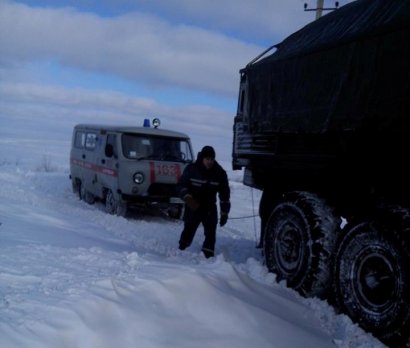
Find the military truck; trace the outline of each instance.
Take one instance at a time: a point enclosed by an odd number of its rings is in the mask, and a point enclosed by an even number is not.
[[[167,213],[171,218],[180,218],[184,204],[176,192],[176,184],[186,165],[194,160],[190,139],[187,134],[158,128],[159,120],[154,118],[153,123],[156,127],[150,127],[150,123],[147,118],[144,123],[147,127],[96,125],[98,124],[79,124],[74,127],[70,157],[70,178],[72,182],[73,192],[77,193],[81,199],[91,204],[98,200],[105,204],[105,208],[108,213],[124,216],[133,208],[156,208]]]
[[[240,70],[240,84],[237,113],[235,117],[232,162],[234,171],[242,168],[244,184],[262,191],[259,212],[261,223],[260,245],[268,269],[304,296],[315,296],[327,299],[340,311],[348,315],[363,328],[391,346],[409,346],[410,318],[410,155],[410,0],[357,0],[307,25],[264,52]]]

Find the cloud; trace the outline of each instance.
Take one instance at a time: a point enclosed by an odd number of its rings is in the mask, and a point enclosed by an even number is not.
[[[242,0],[223,0],[215,1],[193,0],[119,0],[127,8],[136,8],[157,13],[171,20],[188,23],[192,23],[205,29],[223,32],[227,32],[236,37],[241,37],[243,41],[256,42],[262,42],[268,46],[277,43],[293,32],[315,19],[314,13],[304,11],[304,3],[308,4],[310,8],[316,8],[317,0],[289,0],[285,1],[257,0],[250,1]],[[118,4],[118,0],[106,0],[102,2],[108,7],[114,9]],[[330,0],[324,0],[325,7],[333,7],[335,2]],[[340,0],[340,7],[354,0]]]
[[[115,75],[131,81],[143,82],[149,85],[169,86],[190,89],[228,96],[236,95],[238,70],[263,49],[255,45],[248,44],[219,33],[183,24],[172,24],[154,16],[135,12],[111,18],[101,17],[88,13],[82,13],[70,8],[33,8],[22,4],[0,3],[0,39],[1,55],[0,62],[3,66],[38,60],[54,59],[64,65],[81,69]]]
[[[191,0],[91,0],[75,2],[76,8],[61,7],[62,1],[49,1],[52,7],[30,6],[10,1],[0,0],[0,130],[8,125],[5,120],[17,120],[10,127],[18,126],[19,122],[28,122],[36,127],[38,118],[49,119],[56,132],[70,134],[74,123],[107,123],[140,125],[145,117],[161,117],[164,128],[177,129],[190,135],[196,150],[209,143],[221,149],[221,156],[229,159],[231,154],[233,113],[192,102],[194,96],[204,104],[213,99],[215,106],[236,101],[240,69],[267,47],[258,40],[276,43],[314,17],[312,13],[303,13],[303,0],[281,1],[260,0],[250,1],[225,0],[213,1]],[[152,87],[143,93],[153,98],[132,97],[145,87]],[[123,84],[128,87],[114,88],[112,83]],[[171,107],[169,97],[177,99]],[[70,75],[76,75],[72,80],[66,78]],[[118,9],[111,14],[109,8]],[[79,88],[78,85],[85,86],[92,89]],[[88,85],[81,80],[91,80]],[[126,94],[117,90],[127,90]],[[166,100],[164,105],[158,100]]]
[[[283,1],[261,0],[249,1],[227,0],[221,0],[216,3],[212,1],[194,0],[173,0],[169,1],[155,0],[149,1],[140,1],[149,9],[155,7],[156,11],[160,11],[180,20],[190,20],[204,27],[222,31],[227,31],[252,41],[261,40],[274,44],[313,19],[311,14],[306,14],[303,10],[303,0]]]
[[[0,84],[0,129],[7,127],[6,120],[12,119],[17,123],[14,127],[18,127],[18,122],[31,123],[37,128],[37,119],[48,120],[50,125],[55,125],[55,130],[64,134],[71,134],[72,128],[76,123],[94,123],[141,126],[144,118],[160,117],[162,123],[162,128],[177,130],[189,134],[196,150],[208,142],[222,149],[220,157],[229,158],[232,134],[233,115],[212,107],[197,105],[189,105],[174,107],[163,105],[150,98],[133,97],[120,93],[101,90],[68,89],[60,86],[42,85],[27,83],[4,83]]]

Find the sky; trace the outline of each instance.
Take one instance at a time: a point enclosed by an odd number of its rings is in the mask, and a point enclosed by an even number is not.
[[[16,129],[15,117],[3,119],[8,126],[0,129],[0,347],[5,348],[215,348],[307,348],[384,348],[380,342],[362,330],[345,315],[337,314],[324,300],[303,298],[294,291],[277,282],[274,274],[267,272],[260,250],[256,248],[259,222],[257,215],[260,192],[242,185],[236,172],[228,171],[232,207],[227,225],[218,228],[215,258],[206,259],[202,254],[203,228],[199,228],[193,244],[183,252],[178,249],[178,241],[183,226],[181,220],[171,220],[154,211],[137,213],[126,218],[106,214],[101,203],[88,205],[72,192],[69,176],[69,141],[64,140],[64,132],[69,130],[63,122],[56,124],[44,116],[33,122],[28,119]]]
[[[142,125],[144,118],[161,118],[162,128],[178,130],[186,133],[191,137],[196,153],[206,144],[215,146],[219,159],[230,161],[233,119],[236,111],[240,69],[264,50],[314,20],[315,14],[303,10],[304,0],[255,0],[251,1],[231,0],[206,1],[200,0],[140,0],[18,1],[0,0],[0,130],[4,125],[6,116],[13,119],[15,128],[21,127],[28,120],[46,118],[53,124],[65,123],[69,129],[74,126],[74,119],[81,122],[128,125]],[[306,0],[309,10],[316,6],[316,0]],[[326,0],[325,7],[333,7],[335,2]],[[350,1],[339,1],[341,7]]]

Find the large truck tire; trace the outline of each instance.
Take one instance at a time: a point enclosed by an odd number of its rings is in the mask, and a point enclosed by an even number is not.
[[[410,249],[410,215],[408,211],[396,208],[378,212],[374,222],[363,222],[347,228],[348,232],[344,235],[336,254],[334,277],[335,294],[338,307],[362,327],[393,347],[406,347],[409,342],[410,326]]]
[[[305,192],[291,192],[284,195],[282,199],[275,207],[266,223],[264,234],[264,248],[266,264],[269,271],[276,273],[278,281],[285,280],[288,287],[294,289],[304,296],[325,298],[331,282],[332,260],[340,224],[340,220],[333,216],[332,212],[323,201],[315,195]]]
[[[261,224],[260,227],[260,238],[258,243],[257,248],[264,248],[264,234],[266,229],[266,225],[269,218],[274,208],[278,203],[281,199],[281,196],[277,194],[274,190],[265,188],[262,194],[259,205],[259,215]]]

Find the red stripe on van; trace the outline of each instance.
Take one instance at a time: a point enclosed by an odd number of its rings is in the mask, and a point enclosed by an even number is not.
[[[179,179],[181,175],[181,166],[179,164],[175,164],[176,168],[176,178]]]
[[[116,177],[118,176],[118,172],[115,170],[101,166],[100,166],[84,161],[71,158],[71,162],[72,164],[89,170],[106,175]]]
[[[150,182],[153,183],[156,181],[155,168],[155,164],[154,162],[150,162]]]

